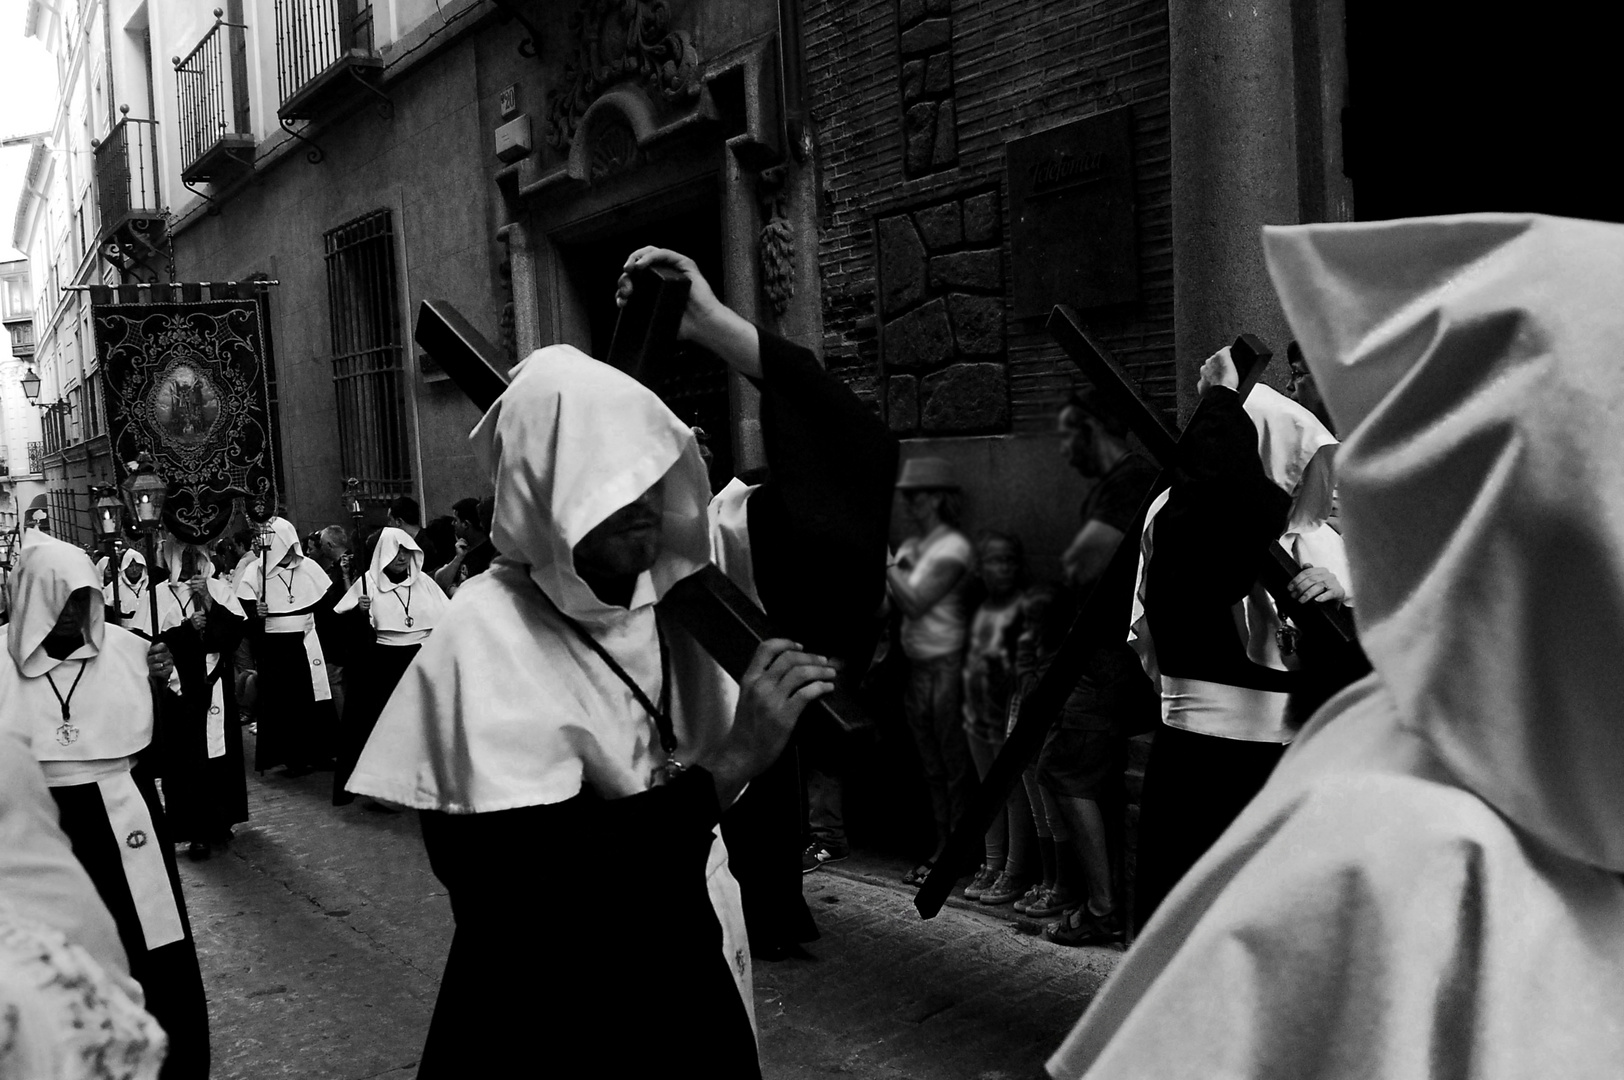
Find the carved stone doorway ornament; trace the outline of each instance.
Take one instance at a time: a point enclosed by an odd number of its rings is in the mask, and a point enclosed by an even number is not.
[[[589,107],[605,90],[619,82],[640,80],[650,95],[672,103],[685,103],[697,99],[701,88],[699,56],[687,31],[671,30],[671,13],[667,0],[582,0],[570,19],[570,31],[574,38],[574,55],[549,93],[546,136],[551,147],[567,152]]]

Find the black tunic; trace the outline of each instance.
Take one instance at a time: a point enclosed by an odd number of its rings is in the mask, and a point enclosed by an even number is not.
[[[170,1046],[159,1080],[207,1080],[210,1054],[207,1006],[199,965],[164,813],[151,778],[139,764],[132,774],[158,834],[148,842],[158,843],[186,937],[152,950],[147,949],[139,917],[124,870],[119,837],[114,834],[98,784],[92,783],[50,788],[60,816],[60,826],[113,917],[130,963],[131,975],[144,988],[145,1006],[168,1035]]]
[[[337,714],[332,700],[316,701],[301,633],[266,633],[265,620],[257,616],[254,600],[241,601],[249,621],[248,632],[258,672],[256,709],[257,734],[254,768],[261,772],[282,764],[299,770],[327,766],[336,752]],[[310,608],[293,613],[279,612],[275,617],[306,613],[315,616],[325,664],[329,661],[335,634],[329,630],[334,605],[342,598],[346,587],[341,580],[333,582],[322,598]]]
[[[711,902],[704,873],[719,812],[712,776],[695,767],[665,786],[611,801],[586,792],[562,803],[470,815],[424,811],[419,815],[432,869],[449,891],[456,927],[417,1080],[475,1077],[658,1076],[753,1078],[761,1076],[749,1017],[721,951],[722,931]]]
[[[810,352],[762,332],[761,421],[769,474],[745,505],[757,590],[776,632],[800,642],[808,649],[845,660],[847,670],[860,678],[875,645],[874,613],[883,598],[887,538],[898,453],[896,441],[875,413],[836,378],[825,372]],[[786,947],[819,936],[802,894],[800,859],[805,821],[798,754],[794,743],[776,763],[756,778],[722,820],[732,870],[739,883],[752,950],[764,957],[779,956]]]
[[[346,805],[355,799],[345,787],[360,755],[393,691],[421,648],[420,644],[391,645],[380,642],[365,612],[356,609],[336,618],[345,640],[344,655],[345,702],[343,714],[339,719],[339,738],[332,796],[333,805]]]
[[[178,840],[194,842],[217,841],[228,837],[232,825],[249,820],[241,730],[235,693],[235,652],[247,629],[247,622],[217,603],[210,606],[205,626],[201,633],[186,619],[159,636],[170,649],[182,686],[178,695],[166,685],[158,692],[156,747],[170,829]],[[225,754],[214,759],[208,756],[208,727],[215,683],[221,686]],[[218,652],[221,658],[212,675],[207,672],[207,653]]]

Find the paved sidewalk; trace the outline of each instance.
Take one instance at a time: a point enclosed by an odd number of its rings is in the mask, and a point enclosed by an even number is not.
[[[241,827],[229,851],[202,863],[180,862],[210,1003],[216,1079],[411,1080],[432,1009],[452,930],[448,899],[426,864],[415,815],[329,805],[330,772],[295,779],[249,774],[251,822]],[[756,964],[756,996],[764,1072],[772,1080],[820,1077],[997,1080],[1032,1078],[1121,955],[1113,949],[1063,949],[1017,931],[1009,919],[956,899],[935,920],[921,921],[887,860],[870,856],[805,876],[805,891],[824,937],[808,946],[809,958]]]

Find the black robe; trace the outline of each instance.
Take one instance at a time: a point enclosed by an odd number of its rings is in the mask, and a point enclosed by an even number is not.
[[[339,735],[332,796],[333,805],[346,805],[355,799],[345,787],[360,755],[394,689],[421,648],[420,644],[390,645],[380,642],[365,612],[358,608],[335,618],[334,627],[344,640],[341,650],[344,660],[345,701],[343,713],[339,720]]]
[[[759,1076],[754,1035],[728,965],[748,959],[721,955],[722,932],[708,893],[705,872],[719,812],[711,775],[696,767],[666,786],[608,801],[586,791],[563,803],[468,815],[426,810],[419,815],[431,865],[450,895],[457,926],[418,1075],[420,1080],[470,1076],[687,1075],[726,1078]],[[881,590],[896,445],[876,419],[805,351],[762,332],[763,414],[772,479],[748,502],[753,568],[764,606],[805,644],[839,656],[861,651]],[[728,843],[751,934],[803,934],[811,918],[800,895],[798,791],[793,771],[751,783],[755,799],[733,807]],[[536,1031],[567,1032],[576,1060],[563,1060],[560,1041],[535,1042]],[[854,470],[869,479],[867,487],[848,482]],[[856,624],[843,622],[846,610],[862,610]]]
[[[261,772],[282,764],[297,770],[326,767],[333,761],[337,746],[337,713],[333,700],[316,701],[301,633],[266,633],[264,620],[257,615],[255,601],[242,600],[242,607],[249,620],[248,633],[257,668],[256,739],[254,769]],[[325,662],[342,662],[332,644],[337,635],[332,631],[333,608],[347,589],[341,579],[333,582],[322,598],[310,607],[296,612],[279,612],[275,617],[307,613],[314,616]]]
[[[1155,518],[1152,556],[1146,570],[1146,608],[1159,669],[1165,675],[1290,694],[1297,684],[1296,675],[1252,663],[1237,630],[1232,608],[1250,593],[1269,545],[1282,534],[1292,499],[1268,477],[1258,456],[1256,429],[1236,392],[1214,387],[1180,438],[1168,502]],[[1135,924],[1143,927],[1166,894],[1228,826],[1261,787],[1286,748],[1282,744],[1215,738],[1160,724],[1157,729],[1142,788],[1135,900]]]
[[[810,649],[845,661],[848,689],[866,671],[878,628],[873,616],[884,596],[884,568],[898,454],[897,442],[873,411],[819,365],[810,352],[763,333],[760,414],[769,474],[745,505],[757,590],[776,631]],[[732,869],[740,885],[746,923],[753,951],[764,958],[779,957],[788,946],[819,936],[802,894],[801,854],[806,824],[798,744],[813,733],[802,729],[780,760],[755,779],[721,821]]]
[[[244,620],[216,603],[209,607],[205,628],[200,632],[186,619],[159,636],[170,649],[182,686],[178,695],[166,685],[159,690],[156,745],[170,830],[182,842],[207,842],[227,839],[232,825],[249,820],[241,729],[235,692],[235,652],[248,627]],[[209,758],[207,732],[215,682],[221,686],[225,755]],[[221,658],[212,675],[207,672],[207,653],[218,652]]]
[[[143,987],[146,1008],[169,1036],[169,1048],[159,1080],[207,1080],[210,1054],[207,1005],[195,946],[165,816],[150,775],[139,763],[132,774],[150,815],[157,835],[146,842],[158,843],[185,933],[184,939],[148,951],[122,860],[120,837],[114,834],[98,784],[92,783],[50,788],[59,812],[61,828],[114,919],[135,980]]]

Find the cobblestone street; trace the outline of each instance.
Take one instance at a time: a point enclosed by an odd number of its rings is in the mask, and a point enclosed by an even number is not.
[[[330,772],[297,779],[250,774],[251,822],[239,828],[230,850],[202,863],[180,862],[210,1000],[216,1080],[298,1077],[313,1080],[406,1080],[413,1076],[452,931],[448,900],[426,864],[413,814],[328,805]],[[932,922],[921,921],[884,861],[858,859],[808,876],[805,890],[824,936],[807,949],[811,958],[756,964],[755,986],[765,1076],[775,1079],[824,1077],[1024,1080],[1041,1075],[1041,1064],[1121,954],[1109,949],[1064,950],[1017,930],[1014,923],[957,900]],[[582,903],[582,932],[591,930],[590,903]]]

